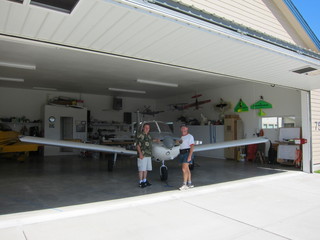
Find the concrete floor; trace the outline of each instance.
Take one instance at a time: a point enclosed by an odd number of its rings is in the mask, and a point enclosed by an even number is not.
[[[160,163],[153,163],[154,170],[149,174],[149,179],[153,186],[142,189],[138,188],[136,160],[130,157],[122,156],[118,159],[113,172],[108,172],[107,167],[107,157],[101,157],[100,159],[88,158],[82,158],[78,156],[60,156],[50,157],[32,156],[23,163],[10,159],[0,158],[0,174],[1,178],[0,187],[0,215],[45,209],[54,209],[66,206],[112,200],[163,192],[174,191],[181,185],[182,174],[177,160],[165,162],[169,168],[169,177],[167,182],[161,182],[159,178],[159,171]],[[258,163],[246,162],[239,162],[228,160],[211,159],[197,156],[195,169],[192,171],[193,177],[193,183],[197,187],[273,174],[283,173],[286,169],[299,171],[292,167],[285,167],[278,165],[262,165]]]
[[[245,164],[233,169],[240,173],[236,177],[241,176],[244,171],[249,172],[252,177],[246,177],[236,180],[199,186],[186,191],[178,191],[175,186],[166,191],[149,193],[158,189],[167,189],[164,185],[155,179],[152,188],[146,189],[137,189],[135,184],[130,184],[124,188],[128,190],[135,196],[131,197],[70,206],[27,212],[0,215],[0,239],[11,240],[59,240],[72,239],[83,240],[130,239],[134,240],[149,239],[157,240],[168,239],[182,240],[205,239],[232,240],[284,240],[288,239],[297,240],[319,240],[320,188],[320,174],[309,174],[299,171],[277,171],[257,168],[254,164]],[[209,182],[213,180],[212,175],[216,175],[223,167],[210,172],[213,168],[211,163],[205,159],[200,159],[197,171],[207,174],[208,178],[198,176],[199,180]],[[220,162],[221,166],[236,166],[234,162]],[[107,183],[102,194],[107,192]],[[262,174],[254,177],[254,172]],[[84,193],[88,188],[82,187]],[[274,174],[265,175],[269,171]],[[62,174],[60,178],[66,178]],[[68,185],[74,184],[68,181]],[[117,171],[113,175],[118,175]]]

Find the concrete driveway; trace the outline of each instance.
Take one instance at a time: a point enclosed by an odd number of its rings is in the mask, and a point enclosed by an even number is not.
[[[259,240],[268,239],[319,239],[320,193],[320,174],[308,174],[296,171],[284,171],[275,175],[268,175],[197,187],[183,192],[178,190],[158,193],[66,207],[4,215],[0,216],[0,239],[12,240],[75,239],[79,240],[86,239],[94,240],[107,239],[185,239],[247,239]]]

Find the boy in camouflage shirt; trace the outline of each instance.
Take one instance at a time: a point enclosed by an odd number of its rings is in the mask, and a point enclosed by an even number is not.
[[[148,124],[144,124],[143,128],[143,132],[137,135],[136,142],[137,153],[138,155],[137,162],[139,174],[139,187],[143,188],[147,186],[151,186],[151,183],[148,182],[147,177],[147,171],[152,171],[152,164],[151,160],[152,154],[152,139],[149,133],[150,129],[150,125]]]

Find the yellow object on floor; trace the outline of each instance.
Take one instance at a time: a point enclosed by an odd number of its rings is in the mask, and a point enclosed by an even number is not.
[[[16,158],[20,161],[26,160],[25,159],[29,154],[29,152],[34,151],[38,151],[40,145],[31,143],[26,143],[20,142],[18,137],[20,133],[13,131],[0,131],[0,154],[5,153],[21,153]]]

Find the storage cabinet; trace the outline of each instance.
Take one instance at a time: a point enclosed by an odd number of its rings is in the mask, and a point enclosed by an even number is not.
[[[294,165],[298,166],[300,164],[301,158],[301,145],[297,144],[294,144],[292,140],[296,138],[300,138],[301,134],[301,129],[299,128],[280,128],[279,135],[279,139],[277,153],[277,162],[281,164],[290,165]]]
[[[223,142],[224,140],[224,126],[222,125],[207,125],[203,126],[189,126],[189,133],[193,135],[195,140],[200,140],[204,144],[216,143]],[[224,159],[224,150],[222,149],[217,149],[213,150],[204,151],[196,152],[195,154],[196,156],[211,157],[211,158]]]
[[[242,139],[243,137],[243,125],[242,121],[238,115],[229,115],[231,116],[226,116],[224,120],[224,140],[227,141]],[[232,159],[236,160],[238,155],[238,152],[237,147],[230,147],[224,149],[224,155],[226,159]]]

